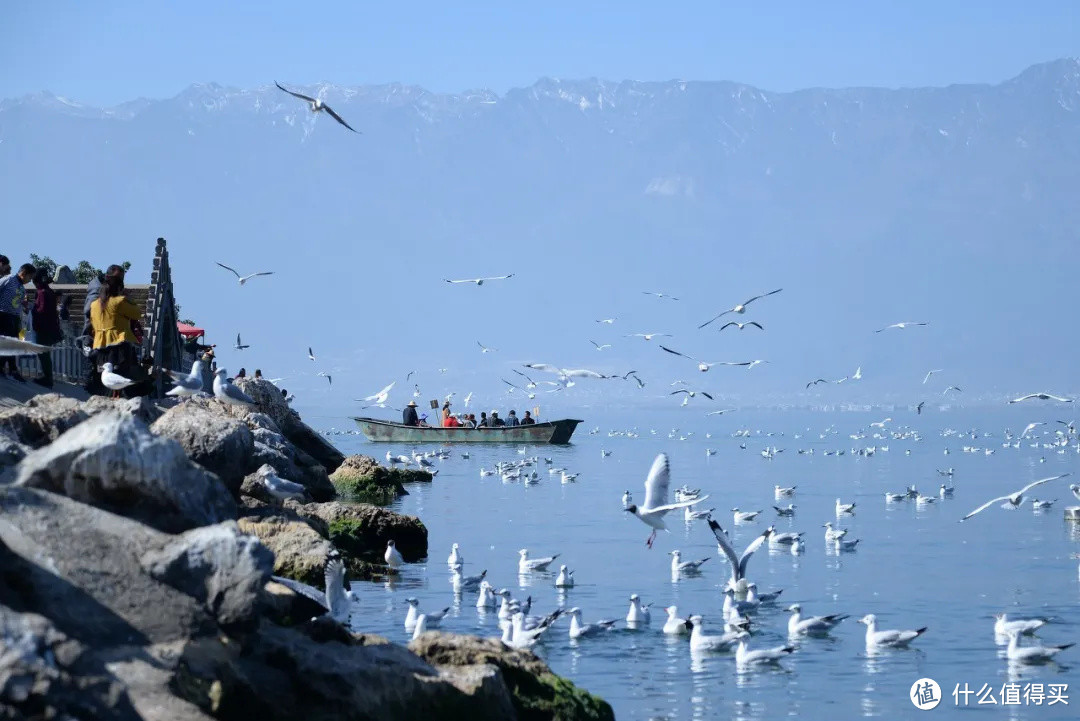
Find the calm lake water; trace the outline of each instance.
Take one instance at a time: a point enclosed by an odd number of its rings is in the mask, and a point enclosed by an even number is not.
[[[1034,406],[991,413],[736,413],[705,419],[701,413],[659,413],[637,428],[638,438],[608,437],[609,429],[629,429],[618,417],[581,425],[571,446],[528,448],[528,456],[541,455],[539,484],[503,483],[498,476],[480,477],[479,468],[522,458],[514,446],[456,448],[433,484],[414,484],[393,509],[421,517],[429,529],[429,562],[410,565],[393,584],[359,584],[363,600],[355,627],[405,642],[406,597],[416,595],[425,609],[454,607],[442,630],[499,636],[497,614],[478,615],[472,592],[455,601],[445,560],[454,541],[460,544],[468,575],[488,569],[488,580],[522,598],[532,594],[535,614],[578,605],[585,621],[625,617],[632,592],[654,605],[651,627],[570,642],[567,620],[560,620],[536,649],[555,671],[611,702],[619,719],[909,718],[920,714],[908,698],[911,685],[923,676],[937,680],[943,696],[934,717],[995,717],[1080,719],[1080,646],[1061,653],[1060,664],[1012,670],[994,639],[991,614],[1038,615],[1057,619],[1039,633],[1044,643],[1080,642],[1079,524],[1063,521],[1063,506],[1076,504],[1064,479],[1035,489],[1036,497],[1059,500],[1051,512],[1033,513],[1029,498],[1018,512],[990,509],[962,524],[957,519],[985,501],[1042,477],[1080,470],[1076,448],[1002,448],[1006,426],[1018,432],[1035,419],[1055,428],[1056,408]],[[786,643],[787,604],[801,602],[805,614],[851,613],[828,639],[807,639],[778,667],[738,673],[732,654],[691,655],[687,639],[662,635],[665,605],[677,604],[681,616],[700,612],[716,631],[722,621],[720,588],[730,573],[705,522],[669,515],[670,534],[661,533],[651,551],[644,544],[649,528],[621,510],[621,494],[628,489],[641,501],[645,476],[655,455],[663,450],[671,457],[673,488],[686,483],[712,494],[707,502],[740,551],[767,526],[807,532],[808,549],[800,556],[763,547],[749,563],[749,576],[764,590],[784,589],[778,606],[756,613],[752,648]],[[860,616],[877,613],[880,628],[930,628],[910,649],[867,656]],[[557,554],[575,573],[577,586],[562,595],[553,587],[554,573],[518,576],[517,551],[524,546],[535,556]],[[911,502],[886,505],[883,494],[912,484],[935,495],[941,479],[935,469],[954,467],[955,497],[921,509]],[[1003,684],[1021,684],[1068,684],[1068,703],[1002,705]],[[857,552],[838,555],[824,541],[822,523],[836,520],[835,498],[857,502],[857,513],[839,521],[860,542]],[[874,438],[869,424],[888,415],[921,431],[921,439]],[[411,453],[412,447],[367,443],[362,436],[335,436],[331,439],[347,453]],[[684,559],[711,557],[700,576],[672,580],[668,550],[681,549]],[[798,485],[795,518],[777,518],[773,509],[773,485]],[[570,485],[547,473],[544,456],[581,475]],[[735,526],[729,509],[766,510],[756,522]],[[954,700],[956,684],[976,692],[992,688],[995,712],[975,694]],[[992,434],[974,439],[941,435],[946,428]],[[872,457],[852,456],[851,448],[879,447]],[[785,449],[770,461],[759,454],[767,445]],[[965,445],[993,449],[993,454],[961,452]],[[824,456],[824,450],[845,450],[844,456]],[[740,429],[751,429],[750,437],[732,438]]]

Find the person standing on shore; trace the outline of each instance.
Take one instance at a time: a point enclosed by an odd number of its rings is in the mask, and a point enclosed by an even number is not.
[[[36,290],[34,306],[32,312],[32,322],[36,337],[36,341],[39,345],[52,346],[62,340],[62,334],[56,294],[51,287],[51,278],[45,268],[38,268],[33,279]],[[45,352],[38,355],[43,376],[34,380],[35,383],[47,388],[52,388],[54,383],[51,352]]]
[[[11,274],[10,262],[6,256],[0,256],[0,272],[3,276],[0,280],[0,335],[18,338],[22,324],[21,317],[25,295],[24,285],[33,279],[36,269],[31,264],[23,264],[17,274]],[[26,382],[18,370],[17,361],[15,356],[0,357],[0,376],[7,375],[18,382]]]
[[[93,325],[91,321],[91,306],[99,297],[105,276],[98,272],[88,285],[83,308],[83,317],[84,323],[80,336],[85,339],[86,346],[90,348],[88,359],[88,374],[84,383],[84,388],[90,395],[102,395],[106,392],[101,382],[98,367],[98,352],[94,345],[95,335]]]
[[[138,373],[136,339],[132,329],[132,321],[137,321],[141,316],[140,308],[126,298],[124,284],[124,269],[117,265],[113,265],[108,268],[99,297],[91,305],[91,321],[94,332],[94,348],[98,353],[97,361],[101,363],[112,362],[114,373],[138,380],[127,374]]]

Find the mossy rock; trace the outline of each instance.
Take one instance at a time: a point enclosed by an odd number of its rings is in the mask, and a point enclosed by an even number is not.
[[[329,477],[339,495],[346,500],[359,503],[368,503],[376,505],[387,505],[397,498],[408,494],[402,484],[417,482],[431,482],[433,475],[425,470],[388,468],[378,464],[373,458],[366,456],[351,456]]]
[[[428,662],[436,666],[462,667],[483,664],[494,665],[499,669],[510,692],[515,710],[521,721],[614,721],[614,711],[606,701],[576,686],[570,681],[555,674],[531,651],[513,650],[493,639],[437,632],[428,632],[409,643],[409,649]]]
[[[326,536],[345,556],[373,563],[381,567],[372,572],[384,572],[383,560],[388,541],[393,540],[406,562],[417,562],[427,557],[428,531],[419,518],[402,514],[370,504],[360,504],[338,501],[316,504],[294,504],[291,500],[288,504],[302,516],[316,522],[325,523],[327,530]]]

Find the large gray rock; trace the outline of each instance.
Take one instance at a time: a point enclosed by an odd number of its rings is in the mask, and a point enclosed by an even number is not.
[[[236,523],[241,532],[255,536],[274,553],[274,574],[301,581],[320,588],[324,585],[323,571],[326,560],[333,547],[326,537],[325,526],[319,530],[291,509],[272,506],[260,506],[246,509]]]
[[[81,404],[81,408],[89,417],[108,412],[114,412],[134,417],[147,424],[153,423],[162,415],[162,411],[147,397],[143,396],[127,399],[115,399],[103,396],[92,396]]]
[[[102,413],[68,431],[50,445],[28,455],[20,464],[15,483],[21,486],[46,489],[139,520],[159,530],[177,532],[236,518],[237,508],[229,492],[216,476],[190,461],[177,441],[153,436],[144,423],[132,417],[113,413]]]
[[[42,616],[30,613],[18,613],[0,604],[0,718],[110,719],[135,721],[139,718],[122,684],[106,670],[103,664],[93,659],[86,646],[68,637]]]
[[[18,611],[32,611],[48,618],[61,632],[95,649],[111,649],[180,641],[217,634],[217,626],[202,602],[150,576],[141,564],[144,554],[166,547],[175,538],[142,524],[47,491],[11,486],[0,488],[0,548],[9,551],[0,555],[0,603]]]
[[[0,432],[8,436],[23,445],[32,448],[39,448],[54,441],[63,433],[86,420],[89,416],[78,400],[53,393],[35,396],[22,405],[10,408],[0,409]]]
[[[392,540],[407,562],[422,561],[428,554],[428,530],[418,517],[402,514],[374,505],[339,502],[300,504],[290,500],[286,505],[311,522],[320,521],[326,525],[330,541],[341,550],[352,557],[371,562],[382,563],[388,540]]]
[[[55,271],[53,279],[53,283],[58,284],[77,284],[77,279],[75,274],[68,265],[58,265]]]
[[[190,459],[217,475],[226,485],[234,496],[238,496],[241,482],[246,474],[254,448],[254,439],[247,425],[236,419],[208,408],[208,402],[200,399],[192,399],[172,407],[152,425],[150,430],[161,437],[170,438],[179,442]]]
[[[273,570],[274,554],[253,536],[241,534],[235,522],[230,522],[192,530],[169,542],[164,548],[152,550],[143,555],[141,561],[152,577],[168,584],[205,604],[220,625],[228,628],[249,627],[255,624],[259,598]]]

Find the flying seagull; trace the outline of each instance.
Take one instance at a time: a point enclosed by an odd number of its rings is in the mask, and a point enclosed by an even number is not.
[[[372,401],[376,403],[385,403],[388,397],[390,391],[396,383],[396,380],[376,393],[362,399],[362,401]]]
[[[912,327],[921,326],[928,326],[929,322],[912,322],[908,321],[906,322],[901,322],[892,324],[880,329],[876,330],[875,333],[879,333],[892,328],[904,329],[910,326]]]
[[[602,351],[613,346],[610,344],[599,344],[594,341],[590,340],[589,342],[595,346],[598,351]]]
[[[605,324],[614,324],[614,322],[618,319],[616,318],[608,318],[604,319],[599,319],[594,322]]]
[[[722,331],[728,327],[732,326],[736,326],[739,330],[743,330],[747,326],[754,326],[759,329],[764,330],[762,325],[756,321],[751,321],[743,323],[732,321],[721,326],[720,331]]]
[[[477,343],[481,350],[481,353],[484,354],[491,352],[495,352],[498,350],[495,348],[485,346],[477,340]]]
[[[663,518],[670,511],[694,505],[708,499],[708,495],[671,504],[667,502],[670,483],[670,469],[667,454],[661,453],[655,459],[645,482],[646,495],[644,505],[629,504],[624,510],[636,516],[653,530],[647,541],[647,546],[651,548],[658,530],[668,530]]]
[[[501,280],[510,278],[514,276],[512,272],[511,274],[494,277],[487,277],[468,279],[462,279],[454,280],[444,279],[445,282],[454,284],[467,283],[472,283],[478,286],[482,286],[485,281]]]
[[[328,381],[328,382],[332,387],[332,376],[329,374],[325,372],[319,372],[316,376],[322,377],[326,377]]]
[[[9,356],[32,355],[51,352],[51,347],[28,342],[14,337],[0,336],[0,356]]]
[[[259,272],[250,274],[246,276],[243,276],[234,269],[219,262],[216,262],[217,265],[231,272],[237,277],[239,286],[244,286],[248,280],[256,277],[273,275],[275,272]]]
[[[1011,404],[1033,399],[1046,400],[1052,400],[1060,402],[1073,402],[1073,399],[1055,396],[1047,393],[1033,393],[1008,401]]]
[[[828,381],[824,379],[819,378],[806,384],[806,388],[819,384],[824,383],[828,383]]]
[[[558,375],[562,385],[567,386],[573,385],[572,378],[583,378],[604,379],[608,377],[592,370],[584,369],[569,369],[559,368],[549,364],[541,363],[536,364],[525,364],[525,366],[543,372],[552,373]]]
[[[931,369],[926,375],[922,384],[926,384],[931,377],[934,373],[938,373],[943,371],[943,369]]]
[[[916,406],[917,414],[921,415],[921,412],[925,404],[925,402],[924,401],[920,401],[917,406],[917,408]]]
[[[665,333],[634,333],[632,334],[626,334],[625,338],[626,337],[638,337],[642,338],[647,341],[651,341],[655,337],[673,337],[669,334]]]
[[[714,519],[708,518],[708,524],[717,541],[718,549],[728,560],[732,570],[730,585],[736,591],[745,590],[746,584],[745,575],[748,562],[753,553],[767,540],[772,531],[772,527],[768,528],[748,545],[741,556],[737,555],[731,543],[723,529]]]
[[[236,341],[236,345],[234,346],[235,350],[243,350],[248,348],[251,346],[246,344],[242,344],[241,338],[239,332]]]
[[[957,386],[949,386],[944,390],[942,394],[944,395],[948,393],[950,391],[962,392],[962,389]]]
[[[667,298],[671,300],[678,301],[679,299],[673,296],[666,294],[662,292],[657,292],[643,291],[643,295],[644,294],[655,296],[658,298]]]
[[[702,391],[696,391],[685,389],[680,389],[668,394],[671,395],[675,395],[683,393],[687,394],[688,398],[693,398],[699,394],[710,400],[714,400],[713,396],[706,392]]]
[[[339,123],[350,130],[359,133],[345,121],[333,110],[320,99],[313,98],[303,94],[288,90],[275,81],[275,85],[281,90],[299,99],[305,100],[309,103],[311,112],[316,113],[324,111],[332,117]]]
[[[311,347],[309,347],[308,350],[308,356],[311,361],[315,361],[316,360],[315,356]]]
[[[699,326],[699,329],[703,328],[721,317],[729,313],[734,313],[741,314],[745,313],[746,306],[755,300],[769,296],[781,292],[782,288],[752,297],[742,303],[737,305],[730,309],[726,310]]]
[[[727,409],[724,409],[711,411],[705,414],[707,415],[705,416],[719,415],[736,410],[735,408],[731,408]]]
[[[1023,499],[1023,494],[1033,487],[1071,475],[1069,472],[1059,475],[1045,478],[1032,482],[1016,492],[995,498],[988,501],[963,517],[960,521],[966,520],[986,509],[995,503],[1002,501],[1007,502],[1001,507],[1015,509],[1019,506]]]

